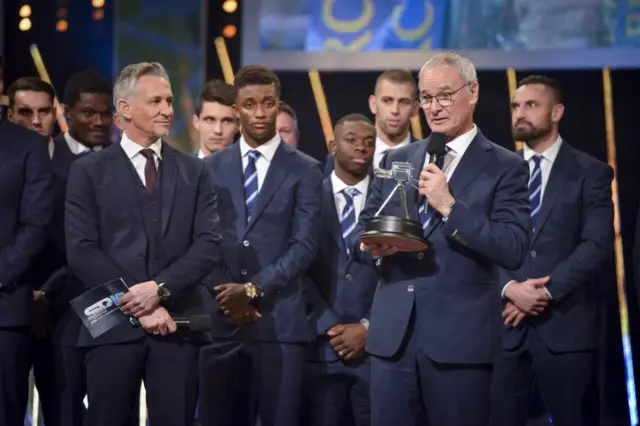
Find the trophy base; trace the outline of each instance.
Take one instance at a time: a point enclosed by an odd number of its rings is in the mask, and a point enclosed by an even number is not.
[[[401,251],[406,252],[418,252],[423,251],[428,247],[423,237],[423,230],[421,225],[417,222],[413,220],[391,216],[378,216],[373,218],[367,223],[365,231],[360,238],[360,242],[367,245],[371,244],[395,246]]]

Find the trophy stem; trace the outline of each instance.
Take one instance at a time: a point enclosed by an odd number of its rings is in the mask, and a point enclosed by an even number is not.
[[[406,193],[406,189],[404,185],[404,184],[399,183],[397,187],[400,193],[401,203],[402,206],[404,211],[405,217],[405,219],[410,219],[408,210]]]
[[[379,209],[375,214],[374,216],[378,216],[391,199],[392,197],[401,186],[403,190],[404,188],[404,187],[402,183],[398,183],[396,186],[385,200]],[[406,211],[406,206],[405,209]]]

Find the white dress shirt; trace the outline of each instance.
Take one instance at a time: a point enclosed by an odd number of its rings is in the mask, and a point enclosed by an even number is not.
[[[48,151],[51,159],[53,158],[54,150],[54,143],[53,138],[49,138],[48,145]]]
[[[145,148],[129,139],[125,131],[122,135],[122,138],[120,144],[133,165],[143,184],[146,186],[145,173],[145,168],[147,160],[140,152]],[[162,142],[160,138],[149,147],[154,153],[155,164],[157,169],[162,158],[161,153]]]
[[[84,145],[72,137],[69,132],[65,132],[64,135],[65,140],[72,154],[77,155],[84,153],[91,150],[95,152],[101,150],[102,146],[99,145],[95,147],[91,148]]]
[[[342,192],[345,188],[356,188],[360,193],[353,197],[353,201],[355,214],[355,219],[357,224],[360,213],[364,207],[366,201],[367,193],[369,186],[370,177],[368,175],[362,180],[354,186],[350,186],[345,183],[336,175],[335,171],[333,171],[330,176],[334,197],[336,207],[336,211],[339,222],[346,205],[346,201]]]
[[[259,192],[267,174],[271,162],[281,142],[280,136],[277,133],[274,137],[265,143],[255,148],[260,154],[260,155],[255,162],[257,172],[258,184],[258,190]],[[240,139],[239,144],[242,160],[243,173],[246,168],[248,163],[248,153],[254,149],[248,145],[243,136]]]
[[[471,130],[459,136],[446,144],[449,150],[445,157],[445,160],[443,166],[443,170],[448,182],[457,167],[462,157],[465,153],[472,141],[476,136],[478,131],[477,126],[474,124]],[[426,156],[424,161],[423,168],[427,166],[429,161],[429,156]]]
[[[205,159],[206,157],[206,156],[202,150],[203,149],[199,149],[198,153],[197,154],[197,158],[201,159]]]
[[[383,157],[387,151],[393,150],[408,145],[411,141],[411,135],[412,134],[408,133],[406,138],[402,141],[396,145],[389,145],[377,136],[376,140],[373,163],[374,168],[378,168]]]
[[[542,178],[542,184],[540,198],[540,203],[542,206],[546,186],[549,179],[552,168],[562,144],[562,139],[559,135],[555,142],[548,148],[544,152],[539,154],[525,144],[523,146],[523,158],[528,162],[531,176],[535,167],[535,163],[532,159],[535,155],[539,155],[543,157],[540,162],[540,166]],[[512,280],[505,284],[501,292],[502,297],[504,298],[507,287],[512,284],[516,280]],[[554,299],[549,291],[545,286],[545,290],[551,299]]]

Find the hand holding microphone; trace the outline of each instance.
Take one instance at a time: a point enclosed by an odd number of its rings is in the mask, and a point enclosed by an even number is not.
[[[446,135],[441,133],[432,133],[429,139],[429,144],[427,148],[429,156],[429,162],[420,174],[419,183],[419,195],[425,196],[430,206],[444,217],[448,216],[455,201],[449,190],[446,176],[437,164],[438,160],[446,155]]]

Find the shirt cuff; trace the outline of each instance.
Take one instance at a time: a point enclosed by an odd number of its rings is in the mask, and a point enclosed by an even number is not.
[[[360,323],[364,325],[364,327],[368,330],[370,325],[370,321],[366,319],[362,319],[361,318]]]
[[[546,292],[550,299],[551,300],[553,300],[553,297],[549,291],[545,286],[544,288],[545,292]]]
[[[511,284],[516,282],[516,280],[512,280],[503,286],[503,287],[501,291],[501,298],[504,299],[505,299],[505,296],[506,290]]]

